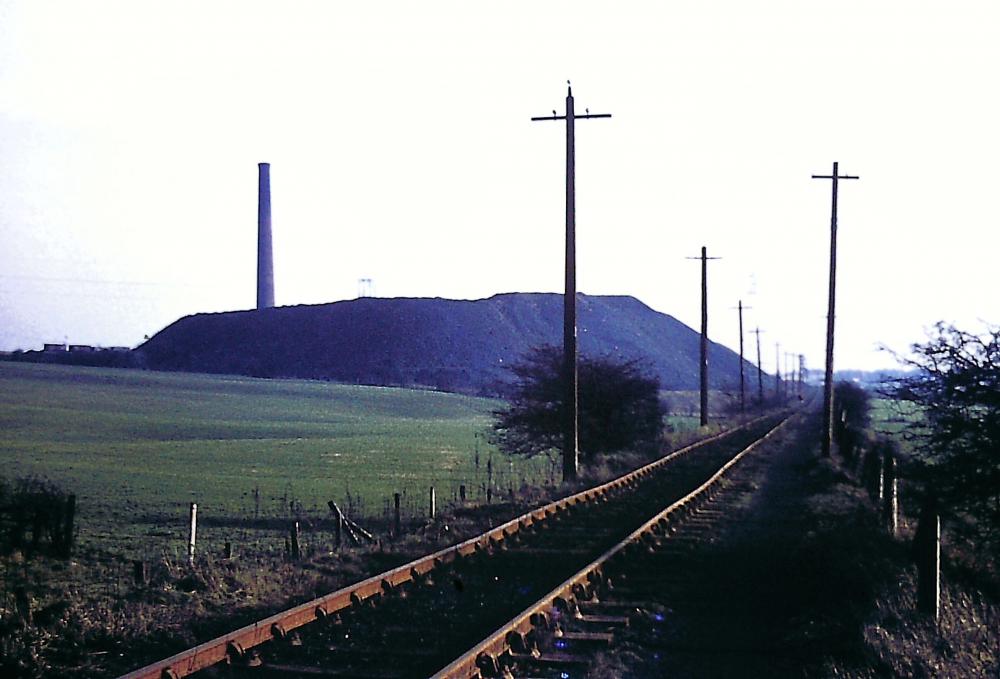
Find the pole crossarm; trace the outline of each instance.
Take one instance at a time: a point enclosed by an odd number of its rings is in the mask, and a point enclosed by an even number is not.
[[[596,118],[611,118],[613,114],[583,114],[581,115],[573,115],[574,120]],[[531,121],[558,120],[566,120],[567,116],[552,115],[554,116],[546,116],[532,117]]]
[[[855,180],[860,179],[860,176],[842,175],[812,175],[811,178],[816,179],[833,179],[842,180],[840,179]]]
[[[571,86],[569,81],[567,81],[568,88],[567,99],[567,113],[563,115],[558,115],[554,110],[551,116],[540,116],[532,117],[530,121],[565,120],[574,120],[594,118],[611,118],[613,114],[591,114],[587,108],[585,114],[576,114],[573,102],[573,98]]]

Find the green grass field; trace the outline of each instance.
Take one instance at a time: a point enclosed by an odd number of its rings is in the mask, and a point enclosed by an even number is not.
[[[442,393],[298,381],[70,367],[0,362],[0,464],[7,479],[41,475],[79,496],[80,542],[126,550],[131,537],[161,533],[164,525],[181,528],[189,502],[197,502],[203,519],[287,517],[289,502],[295,501],[314,516],[325,514],[328,499],[353,508],[355,517],[382,515],[393,492],[404,492],[404,507],[416,517],[425,511],[428,487],[436,486],[440,504],[449,501],[464,483],[472,500],[480,496],[491,456],[499,489],[528,480],[539,481],[547,465],[543,460],[511,462],[482,439],[498,401]]]
[[[927,423],[921,409],[912,403],[903,401],[883,398],[873,398],[870,403],[871,431],[880,436],[894,440],[898,444],[900,458],[904,461],[920,462],[924,460],[924,454],[912,437],[923,430]]]

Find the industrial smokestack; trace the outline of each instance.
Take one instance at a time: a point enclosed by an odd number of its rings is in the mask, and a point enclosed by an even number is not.
[[[257,310],[274,307],[274,287],[272,245],[269,163],[259,163],[258,231],[257,288]]]

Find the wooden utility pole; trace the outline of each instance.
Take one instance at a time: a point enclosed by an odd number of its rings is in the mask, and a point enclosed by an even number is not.
[[[834,161],[832,175],[812,175],[812,179],[827,179],[832,180],[831,235],[829,275],[825,381],[824,385],[823,428],[821,444],[822,456],[830,457],[832,446],[833,414],[833,380],[834,336],[836,269],[838,182],[843,179],[859,179],[859,176],[839,175],[837,162]]]
[[[763,407],[764,399],[763,377],[761,353],[760,335],[762,331],[758,326],[752,333],[756,335],[757,361],[758,389],[758,397],[760,406]]]
[[[745,413],[745,381],[744,358],[744,337],[743,314],[743,309],[749,309],[752,307],[744,307],[741,300],[738,301],[739,327],[739,344],[740,366],[740,405],[741,413]]]
[[[780,401],[781,395],[781,374],[780,351],[780,343],[776,342],[775,345],[776,355],[775,378],[775,399]]]
[[[590,114],[588,108],[583,115],[576,115],[571,87],[568,87],[565,114],[560,116],[554,110],[552,116],[533,117],[531,121],[552,120],[566,120],[566,221],[564,318],[563,339],[563,368],[566,378],[563,432],[563,482],[576,480],[578,469],[578,382],[577,359],[576,295],[575,216],[575,119],[610,118],[612,114]]]
[[[785,381],[783,384],[783,393],[786,399],[792,395],[791,392],[794,386],[795,374],[794,364],[790,361],[792,354],[789,352],[785,352],[784,356],[785,374]]]
[[[707,257],[707,247],[702,246],[700,257],[688,257],[688,259],[700,259],[702,264],[701,269],[701,326],[700,349],[700,425],[705,427],[708,423],[708,318],[707,293],[707,260],[721,259],[717,257]]]

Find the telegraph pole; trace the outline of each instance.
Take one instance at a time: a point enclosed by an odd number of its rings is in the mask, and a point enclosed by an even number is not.
[[[784,356],[785,374],[785,381],[783,384],[783,394],[786,399],[791,395],[791,391],[795,378],[794,364],[790,364],[790,359],[792,355],[790,352],[785,352]]]
[[[741,413],[745,413],[745,381],[744,358],[744,341],[743,310],[753,308],[751,307],[744,307],[739,299],[737,308],[739,315],[739,336],[740,358],[740,405]]]
[[[763,375],[762,367],[761,352],[760,335],[762,331],[759,326],[751,333],[756,335],[757,361],[758,387],[758,396],[760,407],[763,408],[764,400]]]
[[[702,246],[700,257],[688,257],[688,259],[700,259],[702,263],[701,270],[701,327],[700,350],[700,425],[705,427],[708,423],[708,357],[707,353],[708,343],[707,334],[708,330],[707,283],[707,260],[721,259],[717,257],[707,257],[707,247]]]
[[[563,336],[563,370],[566,377],[563,431],[563,482],[573,481],[577,478],[579,454],[578,449],[578,382],[577,359],[575,219],[575,119],[610,118],[612,114],[589,114],[589,108],[583,116],[575,113],[574,99],[570,85],[565,102],[565,114],[560,116],[554,110],[552,116],[532,117],[531,121],[552,120],[566,120],[566,212],[564,321]]]
[[[828,179],[832,181],[831,235],[829,277],[826,352],[826,360],[823,413],[823,429],[821,443],[822,456],[830,457],[832,446],[833,412],[833,372],[836,271],[837,215],[838,181],[844,179],[851,180],[860,178],[858,176],[838,175],[838,163],[834,161],[832,175],[812,175],[812,179]]]
[[[776,400],[780,400],[781,396],[780,390],[781,386],[781,375],[780,352],[780,343],[776,342],[775,345],[776,356],[775,389],[775,396]]]

